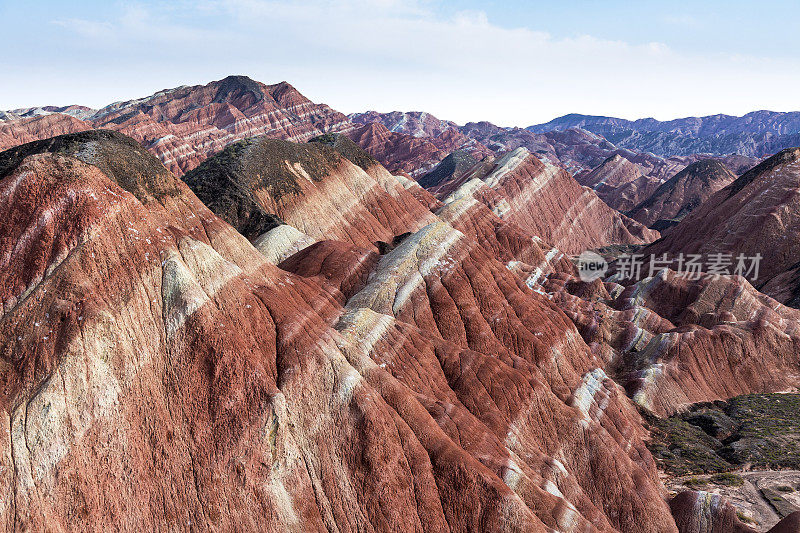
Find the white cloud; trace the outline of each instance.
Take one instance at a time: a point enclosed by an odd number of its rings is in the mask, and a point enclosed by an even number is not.
[[[54,24],[60,26],[86,38],[97,39],[105,39],[110,38],[113,34],[114,29],[113,25],[107,22],[99,22],[73,18],[53,20]]]
[[[90,40],[111,42],[117,50],[135,49],[137,55],[170,64],[153,87],[214,79],[229,73],[245,73],[268,83],[286,78],[314,100],[323,101],[345,112],[376,108],[381,111],[423,109],[445,118],[461,121],[488,119],[501,124],[527,125],[569,112],[596,113],[628,117],[653,116],[660,118],[721,112],[744,113],[756,107],[793,107],[793,88],[800,80],[797,61],[738,56],[678,53],[659,41],[638,45],[586,35],[562,38],[523,27],[507,28],[493,24],[483,11],[465,11],[445,16],[437,15],[432,2],[388,0],[299,0],[294,2],[262,0],[207,0],[155,13],[140,6],[126,9],[115,21],[66,19],[57,24]],[[141,66],[131,60],[132,75],[142,77]]]

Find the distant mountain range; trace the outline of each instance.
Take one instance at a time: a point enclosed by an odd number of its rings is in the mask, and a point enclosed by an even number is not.
[[[685,118],[662,122],[651,118],[630,121],[612,117],[572,114],[526,128],[503,127],[484,121],[459,125],[424,112],[364,112],[345,115],[325,105],[311,102],[286,81],[268,86],[244,76],[231,76],[202,86],[183,86],[161,91],[147,97],[111,104],[99,110],[77,105],[59,107],[47,106],[0,111],[0,149],[58,134],[101,128],[118,130],[132,136],[156,154],[176,175],[188,171],[229,143],[249,136],[264,135],[302,141],[324,132],[346,132],[391,171],[418,178],[427,173],[453,151],[464,150],[479,159],[487,155],[523,147],[540,157],[561,165],[574,174],[593,169],[615,154],[630,159],[647,159],[646,168],[664,167],[668,158],[690,158],[676,161],[684,166],[704,156],[742,155],[746,166],[788,147],[800,145],[800,112],[757,111],[740,117],[721,115]]]
[[[755,111],[740,117],[720,114],[702,117],[691,117],[665,121],[660,121],[650,118],[631,121],[612,117],[572,114],[565,115],[543,124],[528,126],[527,130],[536,133],[541,133],[579,128],[600,135],[618,147],[636,151],[649,152],[659,156],[689,155],[698,153],[714,155],[738,154],[758,158],[762,158],[788,147],[800,145],[800,112]]]

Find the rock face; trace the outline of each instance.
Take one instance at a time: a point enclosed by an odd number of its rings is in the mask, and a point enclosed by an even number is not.
[[[755,392],[774,392],[800,386],[800,313],[758,292],[741,277],[706,275],[692,281],[667,270],[627,287],[608,281],[581,282],[566,255],[603,245],[646,244],[659,235],[612,209],[564,170],[521,147],[450,174],[426,190],[413,180],[392,174],[344,134],[323,134],[303,144],[262,136],[233,142],[179,179],[136,140],[109,130],[91,130],[28,143],[0,153],[0,366],[0,417],[0,524],[19,530],[162,529],[301,531],[585,532],[656,533],[735,531],[741,526],[723,499],[707,507],[692,493],[667,502],[642,415],[668,417],[693,404]],[[767,179],[782,193],[763,200],[787,199],[797,153],[786,153],[745,175],[686,217],[684,223],[727,190],[734,197]],[[263,105],[253,85],[237,79],[208,91],[247,110]],[[146,104],[125,103],[107,108],[108,115],[136,108],[129,120],[150,121]],[[288,108],[295,97],[285,88],[269,94]],[[791,515],[772,530],[797,532],[797,516]],[[311,131],[307,116],[282,131]],[[419,131],[436,127],[421,119]]]
[[[479,160],[489,155],[524,147],[541,159],[560,164],[573,173],[590,171],[615,154],[643,167],[643,173],[654,180],[664,180],[699,156],[674,157],[671,151],[662,157],[616,142],[611,134],[606,138],[590,130],[554,123],[550,131],[500,127],[488,122],[469,123],[461,126],[423,112],[357,113],[347,117],[324,105],[312,103],[286,82],[268,86],[244,76],[230,76],[210,84],[164,90],[147,97],[112,104],[98,111],[81,106],[27,108],[0,112],[0,149],[55,135],[95,128],[118,130],[138,140],[161,160],[175,175],[181,175],[232,142],[259,135],[293,141],[303,141],[326,132],[352,132],[351,137],[391,171],[419,177],[430,171],[453,151],[462,150]],[[738,174],[756,163],[751,157],[726,156]],[[768,116],[753,118],[751,129],[785,128],[771,123]],[[49,116],[53,117],[33,124],[27,119],[41,119]],[[601,196],[613,204],[613,198]]]
[[[218,160],[221,174],[235,187],[252,186],[251,192],[231,199],[276,207],[282,221],[317,219],[328,237],[347,236],[306,246],[277,265],[199,201],[193,192],[132,140],[113,132],[92,131],[21,146],[0,156],[0,199],[5,213],[0,234],[2,318],[0,322],[0,351],[5,368],[0,410],[6,421],[0,440],[3,492],[0,520],[10,529],[120,528],[264,529],[270,531],[552,531],[676,532],[637,413],[620,387],[608,379],[566,315],[517,276],[521,260],[510,267],[490,252],[535,256],[536,240],[510,240],[525,235],[478,206],[441,206],[436,218],[423,202],[410,206],[417,184],[387,187],[372,176],[387,173],[354,165],[352,147],[327,138],[304,149],[267,139],[232,147],[196,170]],[[392,231],[419,212],[421,228],[400,239],[385,255],[357,246],[368,213]],[[313,207],[334,199],[344,184],[368,207],[324,216]],[[448,223],[496,237],[480,243]],[[404,212],[387,209],[391,197]]]
[[[434,216],[395,178],[345,137],[329,146],[323,142],[301,144],[262,137],[235,142],[184,176],[184,180],[203,202],[250,240],[257,240],[281,222],[285,222],[313,240],[336,240],[350,243],[363,248],[376,248],[378,242],[391,242],[395,237],[418,229],[434,220]],[[352,162],[342,152],[354,158]]]
[[[605,205],[592,190],[581,186],[563,169],[538,159],[523,148],[519,148],[501,157],[487,159],[472,171],[455,180],[441,183],[431,189],[446,204],[471,196],[486,205],[499,217],[525,229],[567,253],[572,254],[613,243],[642,244],[658,238],[658,233],[643,227]]]
[[[678,495],[671,501],[670,505],[681,533],[757,533],[757,530],[750,527],[740,521],[735,507],[731,505],[718,495],[705,492],[686,491]],[[800,527],[800,512],[789,516],[770,529],[767,533],[795,533]]]
[[[720,114],[702,117],[691,117],[663,122],[651,118],[632,121],[610,117],[569,114],[541,125],[530,126],[528,130],[538,133],[579,128],[601,135],[617,146],[640,152],[650,152],[662,156],[702,154],[718,155],[737,154],[758,158],[762,158],[786,148],[800,145],[800,112],[785,112],[757,111],[738,117]]]
[[[314,104],[286,82],[269,86],[242,76],[230,76],[204,86],[182,87],[160,92],[147,98],[113,104],[98,111],[92,118],[93,126],[118,130],[136,139],[158,156],[168,168],[178,175],[193,168],[211,154],[216,153],[235,140],[260,135],[296,141],[305,140],[328,131],[338,131],[350,127],[345,116],[324,105]]]
[[[800,259],[800,243],[791,229],[796,227],[800,214],[798,207],[798,191],[800,187],[800,149],[787,149],[758,165],[713,195],[666,234],[664,239],[647,248],[644,253],[659,255],[665,253],[706,254],[721,253],[753,255],[761,254],[757,284],[764,292],[783,302],[793,302],[796,297],[797,264]]]
[[[658,220],[672,220],[679,221],[709,198],[712,194],[732,183],[737,177],[722,163],[715,160],[703,160],[691,164],[662,185],[645,200],[637,205],[627,213],[630,217],[647,226],[653,226]]]
[[[690,163],[710,156],[666,154],[663,158],[647,152],[624,148],[593,132],[578,127],[564,128],[556,126],[551,130],[536,130],[497,126],[489,122],[471,122],[461,127],[450,121],[441,120],[427,113],[412,112],[408,113],[397,112],[383,113],[371,111],[348,115],[351,121],[358,124],[375,124],[388,130],[383,136],[393,133],[394,144],[399,146],[395,149],[382,143],[373,143],[381,149],[373,148],[367,141],[358,143],[391,169],[408,171],[401,168],[403,159],[409,156],[410,150],[398,148],[411,144],[418,147],[424,139],[441,147],[441,142],[436,140],[449,134],[460,142],[449,145],[445,152],[463,148],[479,159],[490,153],[507,152],[523,146],[541,159],[560,164],[577,176],[601,166],[607,159],[619,156],[640,167],[642,175],[647,176],[647,183],[660,183],[667,180]],[[742,155],[727,155],[719,157],[738,174],[747,170],[757,163],[759,159]],[[429,170],[442,158],[438,155],[427,159],[416,152],[414,157],[417,167]],[[630,209],[647,197],[639,193],[636,202],[622,209]],[[625,197],[635,196],[633,186]],[[464,136],[476,144],[470,145],[465,141]],[[608,201],[614,202],[610,195]],[[602,193],[600,198],[607,199]],[[422,172],[413,175],[418,177]]]
[[[395,111],[387,113],[381,113],[373,111],[354,113],[348,116],[349,120],[355,124],[364,125],[374,123],[380,123],[391,131],[417,137],[437,137],[449,129],[458,129],[458,125],[451,121],[441,120],[426,112],[405,112]]]
[[[613,362],[608,371],[625,389],[637,405],[658,416],[669,416],[695,403],[718,400],[755,392],[780,392],[800,386],[800,378],[796,371],[800,356],[800,311],[782,305],[756,290],[741,276],[702,276],[695,281],[665,268],[654,276],[625,288],[612,283],[596,288],[587,287],[566,275],[551,275],[545,284],[546,292],[556,294],[556,302],[575,322],[585,341]],[[586,297],[590,295],[597,295],[599,302]]]
[[[83,120],[88,118],[96,112],[97,110],[83,106],[75,105],[67,106],[51,106],[17,109],[9,111],[0,111],[0,122],[9,121],[45,116],[53,114],[60,114],[70,116]]]

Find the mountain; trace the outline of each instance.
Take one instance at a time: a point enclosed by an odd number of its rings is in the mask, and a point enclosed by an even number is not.
[[[647,173],[646,169],[636,164],[619,154],[615,154],[590,171],[577,174],[575,178],[579,183],[593,189],[606,204],[620,211],[627,211],[652,194],[661,183],[658,178]]]
[[[739,154],[760,159],[786,148],[800,144],[800,112],[784,112],[756,111],[739,117],[720,114],[702,117],[691,117],[662,122],[651,118],[631,121],[612,117],[571,114],[563,116],[543,124],[531,126],[527,130],[537,133],[567,130],[571,128],[580,128],[601,135],[619,147],[642,152],[651,152],[660,156],[701,154],[718,155]]]
[[[465,151],[459,150],[453,152],[446,157],[430,172],[417,179],[417,182],[424,188],[429,189],[451,180],[456,179],[478,164],[478,160]]]
[[[485,159],[481,164],[455,179],[439,183],[430,190],[446,204],[470,198],[487,205],[499,217],[527,230],[566,253],[576,254],[588,249],[614,244],[643,244],[658,238],[658,233],[647,229],[605,205],[590,189],[581,186],[563,169],[539,159],[524,148],[518,148],[500,157]]]
[[[397,139],[405,139],[405,143],[420,143],[422,139],[436,143],[437,138],[454,138],[459,140],[458,144],[451,143],[441,148],[447,153],[460,149],[470,152],[472,156],[481,159],[487,155],[509,151],[522,147],[552,162],[558,162],[573,172],[595,167],[616,148],[602,137],[580,130],[565,132],[551,132],[546,135],[535,134],[523,128],[503,128],[488,122],[472,122],[460,127],[451,121],[441,120],[427,113],[394,111],[388,113],[368,112],[348,115],[351,121],[365,125],[374,124],[381,132],[385,128]],[[382,152],[378,152],[370,144],[356,140],[359,144],[391,168],[393,162]],[[422,163],[427,170],[431,170],[442,158],[435,157],[435,164]],[[417,167],[422,161],[417,161]]]
[[[376,111],[359,112],[348,115],[349,120],[356,124],[362,124],[380,123],[392,132],[401,133],[417,137],[437,137],[449,129],[458,129],[457,125],[453,122],[439,119],[427,112],[405,112],[395,111],[387,113],[380,113]]]
[[[775,517],[754,525],[749,501],[762,487],[745,483],[739,500],[678,484],[663,462],[681,459],[701,479],[711,472],[689,445],[697,435],[708,444],[713,427],[685,427],[684,415],[800,387],[800,312],[774,299],[797,306],[800,277],[795,239],[800,149],[783,151],[711,194],[734,176],[719,161],[747,167],[748,157],[657,156],[620,147],[594,132],[573,128],[542,133],[478,122],[459,126],[424,113],[365,113],[349,118],[307,100],[288,84],[266,85],[238,76],[202,86],[181,87],[95,111],[79,107],[18,109],[0,118],[0,140],[16,145],[0,154],[0,362],[3,366],[0,423],[0,524],[19,530],[166,529],[300,531],[557,531],[626,533],[795,532],[800,519],[787,492]],[[602,253],[763,253],[758,288],[742,276],[703,274],[692,280],[666,268],[638,282],[584,281],[570,256],[598,247]],[[666,215],[697,206],[663,236],[608,206],[599,195],[632,203],[643,186],[661,181],[650,209]],[[714,444],[716,452],[747,456],[775,442],[800,456],[793,424],[775,423],[767,441],[752,435]],[[653,438],[666,426],[673,441]]]
[[[120,131],[140,142],[153,153],[177,176],[196,166],[211,154],[217,152],[232,142],[256,135],[263,135],[290,140],[305,140],[326,132],[345,130],[352,127],[345,116],[322,104],[314,104],[286,82],[266,86],[245,76],[231,76],[205,85],[183,86],[158,92],[148,97],[111,104],[97,111],[78,107],[23,110],[5,114],[14,120],[0,122],[0,129],[27,132],[0,135],[0,150],[23,142],[83,129],[100,128]],[[37,116],[42,113],[48,114],[44,118],[60,116],[64,113],[74,117],[68,128],[63,123],[52,129],[31,125],[27,115]]]
[[[628,216],[647,226],[651,226],[660,220],[679,220],[686,216],[689,212],[698,207],[714,193],[730,184],[736,179],[736,175],[732,172],[722,163],[716,160],[703,160],[693,163],[675,175],[662,185],[648,198],[627,213]]]
[[[458,150],[468,152],[473,158],[482,159],[493,152],[478,142],[465,136],[456,130],[449,128],[431,136],[424,137],[391,130],[379,122],[371,122],[348,132],[349,136],[393,173],[404,173],[414,177],[420,176],[431,170],[451,153]]]
[[[706,254],[720,253],[754,255],[761,254],[757,284],[767,294],[783,302],[792,302],[797,295],[796,270],[800,257],[800,244],[793,229],[800,219],[798,208],[798,192],[800,188],[800,148],[786,149],[766,160],[714,194],[685,217],[680,223],[665,234],[664,238],[648,247],[644,252],[656,255],[665,253]]]
[[[260,137],[235,142],[178,179],[135,140],[115,131],[91,130],[25,144],[0,153],[0,300],[0,360],[6,369],[0,411],[6,422],[0,434],[0,479],[6,488],[0,520],[10,528],[76,530],[88,525],[136,531],[144,527],[285,531],[597,531],[676,533],[703,519],[710,530],[753,531],[725,511],[715,514],[693,504],[696,493],[685,493],[670,502],[650,451],[644,416],[670,416],[690,403],[797,386],[795,369],[800,362],[800,316],[733,276],[686,279],[667,273],[630,287],[599,281],[584,283],[554,241],[575,249],[655,235],[611,209],[562,169],[542,161],[523,148],[484,161],[465,176],[441,183],[440,199],[404,176],[395,176],[343,134],[325,134],[305,144]]]
[[[606,138],[590,131],[574,127],[564,129],[555,124],[553,130],[537,132],[522,128],[500,127],[488,122],[473,122],[460,126],[450,121],[441,120],[427,113],[394,111],[389,113],[368,112],[348,115],[351,121],[364,125],[374,124],[373,129],[362,131],[353,138],[392,171],[404,171],[418,178],[426,172],[431,171],[444,156],[455,150],[463,149],[479,160],[489,154],[505,152],[524,147],[538,157],[560,165],[577,176],[597,168],[610,158],[619,156],[641,167],[641,172],[650,188],[648,192],[690,163],[709,157],[697,154],[657,156],[651,153],[615,145]],[[756,165],[759,159],[737,154],[720,157],[739,174]],[[621,195],[627,199],[619,201],[598,190],[603,199],[621,205],[620,209],[627,210],[646,198],[646,194],[631,190]],[[434,143],[443,154],[426,145],[424,141]],[[443,143],[442,138],[457,140]]]
[[[395,178],[362,151],[360,159],[350,160],[336,148],[356,154],[359,149],[346,138],[341,137],[330,146],[321,141],[301,144],[264,137],[235,142],[185,175],[184,180],[200,199],[216,213],[252,241],[260,239],[277,225],[276,218],[311,238],[313,243],[320,240],[335,240],[377,251],[377,242],[392,242],[395,237],[416,230],[435,220],[432,214]]]
[[[687,155],[691,161],[698,159],[694,153],[738,153],[749,156],[753,150],[717,149],[699,146],[691,150],[681,145],[659,151],[624,140],[618,141],[617,129],[630,127],[627,122],[603,117],[572,116],[554,121],[545,127],[505,128],[486,122],[474,122],[461,126],[424,112],[362,112],[346,116],[322,104],[314,104],[286,82],[268,86],[244,76],[231,76],[205,85],[185,86],[163,90],[147,97],[111,104],[99,110],[78,106],[48,106],[0,112],[0,150],[25,142],[92,128],[103,128],[121,131],[140,141],[177,175],[184,173],[232,142],[252,136],[263,135],[293,141],[302,141],[327,132],[350,132],[351,137],[393,173],[403,173],[416,178],[430,171],[454,150],[465,150],[477,159],[522,147],[574,173],[592,170],[614,155],[620,155],[632,161],[637,157],[645,167],[669,167],[675,155]],[[773,130],[789,136],[795,123],[787,118],[779,119],[765,112],[753,116],[735,135],[756,131],[769,136]],[[685,131],[706,135],[709,128],[692,130],[691,125],[683,125],[675,134],[682,143],[686,140]],[[736,164],[737,173],[754,164],[751,158]],[[632,122],[637,127],[655,127],[652,119]],[[762,143],[767,151],[772,144]],[[31,120],[46,118],[53,122]]]
[[[638,416],[612,382],[583,382],[593,364],[586,346],[572,337],[573,325],[543,297],[532,291],[477,243],[442,220],[423,226],[383,256],[341,241],[321,241],[300,251],[305,260],[287,262],[282,270],[200,202],[186,186],[132,140],[112,132],[92,131],[27,145],[2,154],[2,199],[6,213],[0,246],[7,265],[1,279],[3,306],[0,341],[8,368],[2,403],[9,429],[2,435],[3,479],[13,497],[1,518],[22,528],[79,528],[84,524],[116,524],[121,528],[191,523],[200,528],[321,531],[354,523],[387,532],[399,523],[421,530],[545,531],[557,527],[674,531],[655,470],[636,428]],[[311,213],[328,180],[312,172],[320,161],[314,156],[291,165],[312,188],[269,188],[257,195],[276,203],[293,198],[293,209]],[[584,395],[601,387],[608,423],[571,405],[571,390]],[[557,366],[544,355],[562,341],[564,358]],[[368,192],[379,203],[397,193],[375,186]],[[349,221],[339,217],[328,229],[342,235]],[[252,157],[257,144],[225,157]],[[282,166],[281,155],[252,162]],[[624,492],[607,491],[603,479],[612,479]],[[498,311],[509,320],[486,321]],[[482,385],[482,377],[493,376],[494,387]],[[340,160],[334,168],[354,171]],[[561,453],[582,447],[586,454]]]
[[[75,133],[92,129],[91,125],[84,121],[70,115],[54,112],[22,118],[17,118],[7,121],[0,121],[0,149],[4,149],[33,141],[70,133]]]
[[[0,111],[0,122],[16,120],[27,118],[41,117],[46,115],[59,114],[70,116],[82,120],[86,119],[92,116],[97,110],[83,106],[75,105],[67,106],[49,106],[29,108],[24,108],[7,111]]]

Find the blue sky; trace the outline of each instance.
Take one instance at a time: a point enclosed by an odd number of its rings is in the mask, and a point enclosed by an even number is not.
[[[3,21],[0,90],[0,110],[37,105],[77,103],[97,107],[119,100],[144,96],[163,88],[207,82],[231,74],[245,74],[269,84],[286,79],[313,100],[346,112],[365,110],[424,110],[458,122],[486,119],[504,125],[529,125],[571,112],[665,119],[718,113],[741,114],[758,109],[797,110],[800,75],[800,6],[790,1],[627,2],[615,1],[479,1],[452,2],[429,0],[227,0],[114,2],[110,1],[13,2],[0,0],[0,16]]]

